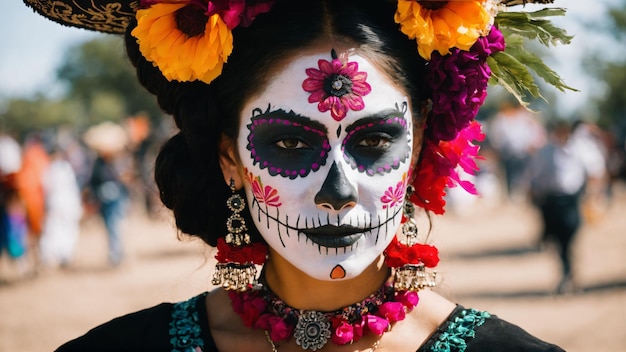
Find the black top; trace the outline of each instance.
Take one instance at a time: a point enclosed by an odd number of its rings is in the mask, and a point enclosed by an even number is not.
[[[59,347],[58,352],[108,351],[195,352],[207,352],[218,351],[210,333],[204,298],[207,292],[185,301],[177,303],[163,303],[157,306],[116,318],[91,330],[86,334]],[[517,326],[500,319],[490,313],[465,308],[458,305],[447,319],[417,352],[527,352],[542,351],[563,352],[561,348],[538,339]]]

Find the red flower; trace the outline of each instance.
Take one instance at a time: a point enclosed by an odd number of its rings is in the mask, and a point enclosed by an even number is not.
[[[367,72],[358,72],[358,62],[349,62],[345,63],[340,60],[333,51],[333,60],[330,62],[323,60],[318,61],[319,70],[314,68],[305,69],[308,77],[302,84],[304,90],[311,93],[308,99],[310,103],[318,103],[318,108],[320,112],[331,111],[331,116],[337,121],[341,121],[346,115],[349,109],[356,111],[362,110],[364,107],[363,97],[371,92],[371,86],[366,82]]]
[[[385,263],[390,267],[397,268],[407,264],[422,264],[427,267],[431,268],[436,266],[439,262],[438,251],[436,247],[430,245],[420,244],[415,244],[410,247],[402,243],[395,238],[394,238],[385,251]]]
[[[436,142],[427,139],[424,144],[420,163],[417,168],[417,174],[412,183],[416,190],[411,197],[411,201],[417,205],[438,214],[444,214],[446,187],[453,187],[458,184],[467,191],[473,194],[477,193],[474,185],[469,181],[461,179],[457,171],[459,165],[466,173],[473,174],[479,169],[475,161],[478,157],[479,146],[474,144],[473,141],[483,141],[485,136],[481,131],[480,122],[473,121],[459,132],[453,140]]]
[[[232,246],[226,243],[223,237],[219,237],[217,243],[218,252],[214,258],[220,263],[228,263],[232,262],[244,264],[250,264],[250,263],[259,265],[264,264],[268,250],[266,245],[262,243],[256,242],[249,245],[239,246]]]

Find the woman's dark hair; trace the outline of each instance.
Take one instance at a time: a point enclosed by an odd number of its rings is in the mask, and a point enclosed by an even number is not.
[[[423,117],[419,115],[424,98],[422,83],[424,79],[425,61],[419,56],[415,42],[402,34],[394,20],[395,2],[380,0],[326,0],[322,1],[276,0],[270,11],[259,15],[248,29],[239,27],[233,30],[234,48],[220,76],[209,85],[199,82],[168,82],[156,68],[140,54],[136,40],[129,33],[136,24],[131,24],[126,34],[128,56],[136,67],[140,82],[155,95],[162,109],[173,117],[180,132],[164,144],[157,158],[155,176],[162,202],[174,213],[177,226],[182,232],[200,237],[210,245],[215,246],[217,239],[226,234],[225,220],[230,213],[225,203],[231,192],[224,181],[218,158],[218,145],[222,136],[236,141],[241,110],[246,100],[265,86],[281,63],[314,44],[331,43],[348,44],[390,76],[395,83],[410,95],[417,125],[421,125]],[[247,210],[244,215],[253,240],[262,241]]]

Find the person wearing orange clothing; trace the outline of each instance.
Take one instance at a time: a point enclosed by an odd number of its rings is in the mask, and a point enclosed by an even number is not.
[[[41,234],[45,212],[45,196],[42,181],[43,174],[47,170],[49,163],[49,158],[43,142],[39,136],[36,134],[26,139],[23,147],[22,162],[22,166],[15,176],[15,182],[17,194],[25,206],[27,230],[27,253],[32,261],[33,269],[36,271],[39,265],[38,250],[39,238]]]

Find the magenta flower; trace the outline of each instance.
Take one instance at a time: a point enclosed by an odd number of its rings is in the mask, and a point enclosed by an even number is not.
[[[318,103],[318,108],[320,112],[325,112],[330,110],[332,118],[339,122],[344,118],[349,110],[358,111],[364,109],[364,103],[362,97],[371,92],[371,86],[366,82],[367,72],[358,72],[358,63],[354,62],[349,62],[345,63],[340,60],[333,51],[331,54],[334,59],[330,62],[322,59],[318,61],[319,69],[311,68],[305,69],[308,77],[302,84],[303,89],[311,94],[307,100],[311,103]]]
[[[232,30],[241,24],[242,27],[248,27],[258,14],[268,12],[273,4],[274,0],[249,1],[243,0],[188,0],[188,4],[193,5],[204,10],[205,15],[210,16],[217,13],[222,19],[228,28]],[[140,0],[140,5],[144,8],[161,3],[171,3],[171,1],[157,0]]]
[[[488,82],[492,72],[486,62],[488,56],[504,49],[504,40],[500,31],[493,26],[490,34],[486,37],[480,37],[468,52],[457,49],[452,49],[450,54],[442,56],[438,53],[434,53],[429,64],[430,69],[427,75],[427,81],[432,92],[433,108],[428,119],[428,136],[435,141],[442,140],[448,141],[456,138],[458,132],[464,128],[474,119],[486,97]]]
[[[265,1],[228,0],[213,0],[208,3],[207,15],[218,13],[229,29],[232,29],[241,24],[243,28],[249,26],[258,14],[268,12],[273,4],[273,0]]]
[[[288,339],[291,335],[293,331],[293,326],[287,325],[284,319],[280,317],[269,313],[265,313],[267,314],[262,314],[256,322],[253,327],[268,331],[271,339],[275,342],[282,341]]]
[[[399,302],[384,302],[379,308],[378,315],[387,319],[391,323],[403,320],[406,315],[403,304]]]
[[[417,292],[411,291],[401,291],[396,294],[396,300],[402,304],[406,309],[407,311],[411,311],[419,302],[419,296]]]
[[[369,314],[362,317],[368,329],[373,333],[380,336],[388,329],[390,323],[387,319],[374,315]]]
[[[352,325],[345,322],[341,322],[341,323],[335,330],[331,337],[331,341],[336,344],[343,345],[349,343],[354,340],[354,328]]]

